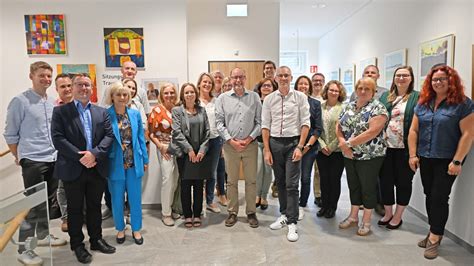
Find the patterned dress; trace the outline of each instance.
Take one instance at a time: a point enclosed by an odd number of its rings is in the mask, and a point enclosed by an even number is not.
[[[357,136],[369,129],[369,120],[373,117],[380,115],[388,116],[386,108],[378,100],[372,99],[363,107],[358,111],[356,107],[356,101],[351,102],[345,106],[340,116],[339,121],[345,141]],[[379,157],[385,156],[386,152],[386,143],[383,137],[383,130],[376,137],[366,143],[353,147],[354,155],[353,160],[368,160]]]
[[[171,112],[166,109],[163,105],[159,105],[154,107],[149,117],[148,121],[150,132],[150,134],[154,134],[158,138],[160,142],[165,144],[169,144],[171,140],[171,133],[172,129],[171,127],[172,121],[171,116]]]
[[[134,161],[132,141],[132,130],[130,121],[126,112],[123,114],[117,114],[118,126],[120,134],[122,145],[123,157],[124,169],[128,169],[133,167],[134,165]]]

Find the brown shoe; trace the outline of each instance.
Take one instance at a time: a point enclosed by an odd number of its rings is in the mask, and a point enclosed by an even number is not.
[[[426,248],[428,239],[429,237],[429,232],[428,234],[423,240],[419,241],[417,245],[421,248]]]
[[[438,247],[440,246],[441,238],[435,243],[433,243],[428,239],[427,238],[426,247],[426,248],[424,252],[424,257],[427,259],[433,259],[437,258],[438,254]]]
[[[255,228],[257,228],[259,225],[259,223],[255,213],[251,213],[253,214],[248,214],[247,216],[248,222],[250,226],[250,227]]]
[[[230,227],[234,225],[237,221],[237,215],[233,213],[231,213],[225,221],[225,226]]]
[[[64,232],[68,232],[68,226],[67,219],[64,219],[62,222],[61,226],[61,230]]]

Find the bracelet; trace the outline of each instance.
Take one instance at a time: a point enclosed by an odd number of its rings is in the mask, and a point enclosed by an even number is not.
[[[415,156],[411,156],[409,157],[410,159],[413,158],[417,158],[416,154]]]

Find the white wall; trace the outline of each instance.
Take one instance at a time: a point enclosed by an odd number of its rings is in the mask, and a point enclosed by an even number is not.
[[[307,63],[308,67],[305,73],[307,76],[311,77],[312,73],[310,73],[309,65],[318,65],[319,59],[318,57],[319,53],[319,49],[318,45],[319,43],[318,39],[314,38],[297,38],[295,35],[290,38],[286,38],[282,37],[280,39],[280,50],[283,51],[289,50],[294,51],[298,50],[301,51],[308,51],[308,59]],[[296,80],[297,76],[293,79]]]
[[[279,5],[278,1],[270,1],[248,0],[248,17],[244,18],[240,17],[227,18],[225,6],[226,1],[189,1],[187,6],[188,18],[188,47],[189,69],[189,81],[195,83],[200,73],[208,70],[208,61],[213,60],[271,60],[278,63],[279,53]],[[234,55],[235,50],[239,50],[239,56]],[[227,76],[229,73],[223,73]]]
[[[408,48],[408,64],[412,66],[417,74],[418,64],[418,47],[421,42],[449,34],[455,34],[455,61],[454,65],[464,79],[467,94],[471,97],[471,44],[473,40],[473,9],[469,1],[437,1],[435,5],[425,1],[398,1],[392,4],[384,0],[382,4],[376,0],[336,29],[320,39],[319,48],[319,56],[321,68],[331,68],[345,65],[351,63],[357,63],[362,59],[376,56],[379,60],[379,66],[383,69],[383,57],[385,53],[404,48]],[[474,200],[472,189],[474,185],[474,158],[471,150],[462,173],[458,178],[451,194],[451,211],[447,226],[448,230],[470,244],[474,246],[474,210],[471,205]],[[410,205],[421,213],[425,213],[424,196],[419,175],[414,178],[413,193]],[[383,73],[379,83],[383,84],[384,80]],[[360,77],[359,69],[356,76]]]
[[[167,1],[150,1],[142,0],[137,2],[129,1],[114,2],[72,3],[64,1],[38,2],[30,2],[26,3],[11,1],[2,4],[0,28],[2,36],[9,36],[1,40],[1,46],[9,48],[5,51],[1,49],[1,84],[0,125],[4,125],[7,106],[12,97],[29,87],[31,83],[28,78],[29,64],[37,60],[43,60],[51,64],[56,71],[56,64],[71,63],[85,63],[96,64],[98,80],[98,85],[101,84],[100,76],[105,70],[103,35],[103,27],[143,27],[145,40],[145,70],[140,70],[137,79],[138,83],[142,78],[161,77],[177,77],[180,83],[187,81],[187,69],[186,5],[185,0]],[[65,14],[68,55],[64,56],[33,57],[26,54],[26,46],[24,28],[24,14]],[[8,155],[0,159],[0,183],[1,191],[0,198],[23,188],[20,171],[6,171],[12,168],[12,157]],[[151,178],[144,180],[147,184],[143,197],[143,203],[154,203],[159,202],[158,177],[158,166],[155,154],[151,157],[150,174]],[[52,97],[56,96],[53,85],[49,90]],[[0,148],[6,147],[4,139]],[[98,96],[102,95],[101,86]],[[115,69],[114,73],[121,73]]]

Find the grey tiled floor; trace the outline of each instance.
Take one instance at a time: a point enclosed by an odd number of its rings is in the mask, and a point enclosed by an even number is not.
[[[286,228],[276,231],[269,230],[268,226],[278,215],[278,201],[270,197],[270,207],[264,211],[258,209],[258,217],[260,221],[260,227],[256,229],[249,228],[245,215],[245,207],[241,206],[238,223],[234,227],[228,228],[223,225],[227,215],[225,209],[221,207],[223,212],[219,214],[208,213],[201,228],[185,229],[181,218],[174,227],[167,227],[162,224],[160,210],[144,210],[143,233],[145,241],[143,246],[138,246],[133,243],[130,229],[127,230],[127,241],[122,245],[116,245],[115,240],[115,232],[111,218],[103,222],[103,237],[111,244],[117,246],[117,253],[110,255],[93,252],[93,265],[143,265],[198,264],[239,265],[263,264],[268,265],[309,265],[322,264],[379,265],[383,264],[402,265],[474,265],[474,255],[447,238],[443,239],[439,257],[431,262],[423,258],[423,250],[416,246],[417,241],[424,237],[428,227],[423,221],[408,211],[405,213],[403,226],[398,230],[391,231],[377,226],[376,221],[381,217],[374,215],[372,222],[372,233],[366,237],[357,236],[355,227],[344,230],[338,229],[338,222],[348,215],[350,206],[348,195],[347,185],[343,183],[340,206],[334,219],[317,218],[315,214],[318,209],[312,202],[314,198],[310,197],[304,220],[298,223],[299,240],[293,244],[286,240]],[[53,248],[54,265],[80,265],[68,246]],[[52,221],[52,230],[55,235],[68,238],[59,229],[59,221]],[[17,261],[5,259],[0,265],[14,265]],[[244,194],[240,194],[241,205],[244,205]],[[38,249],[38,254],[47,253]],[[5,252],[12,252],[12,246]],[[243,192],[243,182],[241,186]]]

